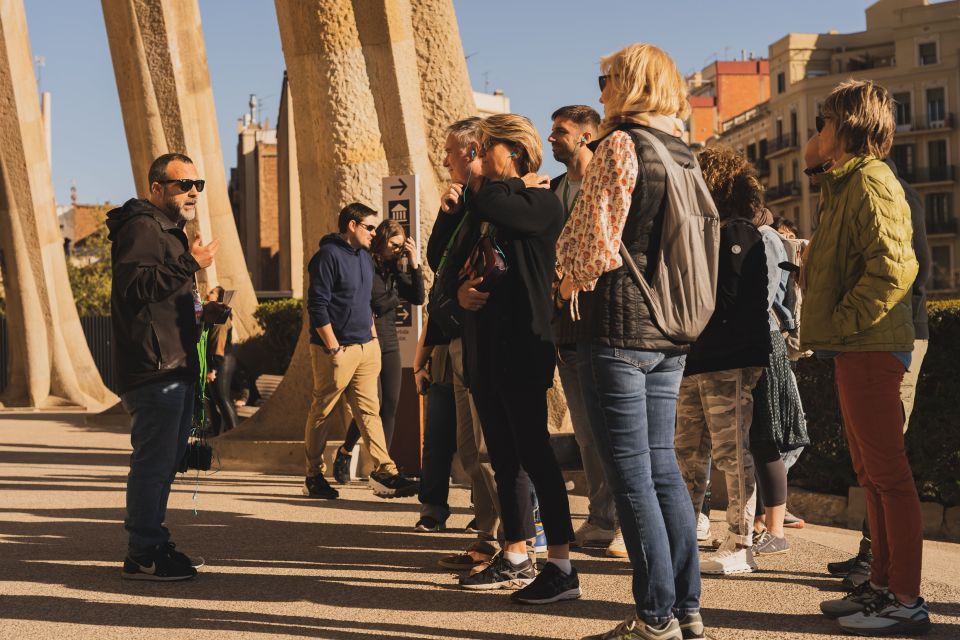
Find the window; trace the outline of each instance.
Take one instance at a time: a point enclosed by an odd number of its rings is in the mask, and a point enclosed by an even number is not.
[[[928,142],[928,158],[931,181],[946,180],[950,179],[947,157],[947,140],[933,140]]]
[[[931,289],[936,290],[952,289],[952,274],[951,251],[949,246],[931,246],[931,253],[932,270],[931,279]]]
[[[956,232],[956,224],[952,209],[952,193],[931,193],[926,196],[926,204],[925,211],[927,232],[932,234],[939,233],[952,233]]]
[[[777,75],[777,93],[780,94],[784,93],[786,89],[785,73],[780,71]]]
[[[931,88],[926,91],[927,112],[928,124],[932,127],[942,127],[945,119],[945,90],[942,86],[938,88]]]
[[[756,144],[752,143],[746,146],[746,156],[748,160],[752,163],[757,160],[757,153]]]
[[[896,104],[895,118],[897,127],[912,125],[911,100],[911,96],[910,92],[892,94]]]
[[[776,133],[777,147],[781,148],[783,144],[783,123],[782,118],[777,118],[776,123]]]
[[[799,136],[797,126],[797,114],[795,111],[791,111],[790,116],[790,132],[792,145],[798,145]]]
[[[937,47],[937,42],[925,42],[918,45],[918,62],[920,66],[935,64],[938,62]]]
[[[795,183],[799,180],[799,167],[798,160],[794,159],[791,166],[792,172],[792,176],[791,180]],[[797,220],[799,216],[799,213],[797,213]]]
[[[908,182],[913,182],[915,177],[914,152],[914,145],[910,144],[901,144],[892,146],[890,156],[897,168],[899,175]]]

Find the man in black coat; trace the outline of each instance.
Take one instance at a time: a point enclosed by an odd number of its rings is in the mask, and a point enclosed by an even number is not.
[[[125,528],[129,535],[128,551],[121,574],[124,579],[162,581],[188,580],[204,562],[177,551],[164,524],[170,488],[185,451],[193,419],[195,385],[199,375],[198,340],[201,319],[221,317],[226,307],[215,302],[203,307],[195,285],[195,273],[212,264],[220,242],[216,240],[205,246],[198,236],[191,244],[183,227],[196,216],[196,202],[204,186],[191,159],[181,154],[166,154],[154,160],[149,171],[150,193],[147,200],[132,199],[107,214],[112,263],[111,316],[117,346],[121,401],[132,418],[131,432],[132,452],[127,487]]]

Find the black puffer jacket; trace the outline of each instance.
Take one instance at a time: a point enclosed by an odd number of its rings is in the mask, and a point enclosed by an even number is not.
[[[189,251],[188,240],[183,230],[184,222],[175,223],[148,201],[132,199],[107,214],[112,264],[111,316],[117,346],[120,394],[144,384],[170,379],[195,380],[199,373],[197,312],[199,301],[195,288],[194,274],[201,268]]]
[[[581,322],[577,323],[578,338],[617,348],[682,351],[686,349],[667,339],[653,323],[646,301],[626,266],[601,275],[593,292],[582,292],[579,296]],[[666,176],[664,168],[652,146],[639,136],[632,135],[638,154],[639,170],[628,216],[621,239],[648,281],[657,262],[666,197]],[[662,141],[675,161],[682,166],[691,167],[696,161],[692,152],[682,140],[659,130],[637,125],[625,125],[617,129],[629,132],[631,128],[641,128],[653,134]]]
[[[373,281],[371,305],[379,343],[382,353],[389,353],[400,349],[396,323],[398,307],[405,301],[413,305],[422,305],[425,299],[424,280],[420,267],[404,272],[399,271],[397,261],[392,261],[382,265],[377,265]]]

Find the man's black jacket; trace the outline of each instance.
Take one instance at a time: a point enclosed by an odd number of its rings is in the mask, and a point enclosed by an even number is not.
[[[132,199],[107,214],[112,263],[111,314],[117,348],[121,394],[144,384],[166,380],[195,380],[199,370],[197,347],[198,329],[194,274],[201,268],[190,253],[182,221],[176,223],[148,201]]]

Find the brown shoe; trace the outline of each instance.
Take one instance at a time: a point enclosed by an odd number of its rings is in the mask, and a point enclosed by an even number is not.
[[[465,552],[443,557],[437,562],[440,567],[457,571],[469,571],[479,566],[484,566],[489,563],[498,550],[488,542],[481,540],[476,540]]]

